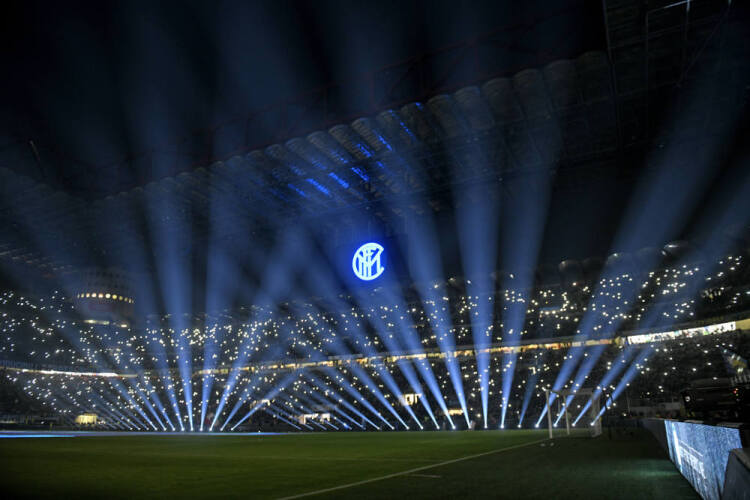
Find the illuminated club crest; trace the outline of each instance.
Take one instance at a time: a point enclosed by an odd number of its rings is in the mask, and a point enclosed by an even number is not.
[[[373,280],[379,277],[385,269],[383,265],[383,258],[384,248],[378,243],[371,242],[364,244],[358,248],[354,254],[352,261],[352,267],[355,274],[359,279],[367,281]]]

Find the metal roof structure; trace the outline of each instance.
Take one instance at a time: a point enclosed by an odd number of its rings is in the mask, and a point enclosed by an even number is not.
[[[355,207],[371,207],[371,213],[391,226],[408,209],[420,211],[425,206],[413,204],[417,193],[437,212],[454,203],[450,192],[460,183],[500,183],[512,197],[514,179],[534,178],[536,172],[553,171],[558,185],[581,186],[593,178],[627,178],[649,167],[649,151],[667,143],[680,144],[686,161],[700,152],[702,142],[719,131],[729,109],[747,106],[748,51],[726,1],[709,0],[677,3],[605,1],[608,50],[585,53],[576,58],[555,61],[543,67],[526,69],[508,77],[494,78],[406,104],[214,162],[103,198],[89,201],[52,188],[13,169],[0,166],[0,257],[55,271],[95,260],[122,261],[154,231],[180,238],[175,227],[183,223],[192,226],[192,245],[209,237],[228,240],[238,234],[255,236],[260,241],[284,220],[307,218],[323,225],[335,219],[334,233],[347,225],[347,213]],[[667,114],[689,106],[689,118],[670,123]],[[169,205],[158,220],[150,220],[149,207]],[[702,99],[691,99],[695,82],[701,86]]]

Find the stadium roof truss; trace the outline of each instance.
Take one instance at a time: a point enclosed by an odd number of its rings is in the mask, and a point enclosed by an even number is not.
[[[97,253],[130,255],[133,245],[143,245],[149,203],[166,200],[173,205],[170,215],[151,222],[159,231],[179,237],[173,217],[184,217],[193,227],[193,242],[211,237],[226,241],[252,233],[259,242],[288,218],[314,218],[322,225],[333,219],[339,232],[355,224],[345,216],[354,207],[371,207],[370,213],[392,226],[407,210],[444,209],[452,205],[451,188],[460,183],[489,182],[511,185],[514,179],[533,177],[537,171],[556,170],[558,181],[573,186],[597,176],[627,176],[644,161],[650,126],[665,101],[680,102],[679,84],[692,76],[690,71],[697,63],[710,69],[712,77],[743,93],[738,67],[749,61],[725,61],[720,48],[728,18],[726,1],[694,1],[689,12],[662,2],[605,1],[608,52],[587,52],[574,60],[557,60],[540,69],[531,69],[431,97],[425,103],[411,102],[369,116],[243,153],[90,202],[50,187],[0,165],[0,224],[7,228],[0,242],[0,257],[59,272],[70,267],[71,262],[54,262],[29,245],[25,228],[34,227],[61,250],[86,242]],[[682,124],[657,140],[674,140],[699,148],[699,138],[710,132],[710,120],[721,119],[718,109],[736,102],[739,94],[713,92],[704,104],[707,122]],[[129,245],[105,250],[96,243],[113,240],[114,233]],[[227,209],[211,216],[211,201],[220,198]],[[214,144],[223,141],[218,133],[234,134],[225,127],[210,137]],[[414,207],[415,192],[428,204]],[[128,221],[114,226],[100,221]],[[641,24],[644,14],[649,21],[645,28]]]

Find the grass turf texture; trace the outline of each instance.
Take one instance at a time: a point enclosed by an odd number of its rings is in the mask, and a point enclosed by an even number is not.
[[[319,498],[578,498],[697,498],[689,484],[683,479],[649,434],[639,431],[633,436],[600,437],[596,439],[557,438],[552,445],[535,442],[546,438],[546,431],[478,431],[472,432],[329,433],[254,437],[244,436],[139,436],[6,439],[0,440],[0,470],[4,497],[115,498],[219,498],[223,497],[278,498],[340,486],[506,448],[515,448],[324,493]]]

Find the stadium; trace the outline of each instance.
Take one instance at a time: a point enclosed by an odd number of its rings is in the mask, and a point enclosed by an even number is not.
[[[57,4],[11,3],[1,31],[6,54],[0,150],[0,475],[4,498],[666,498],[741,499],[750,492],[750,9],[742,1],[563,0],[556,2],[377,2],[226,2]]]

